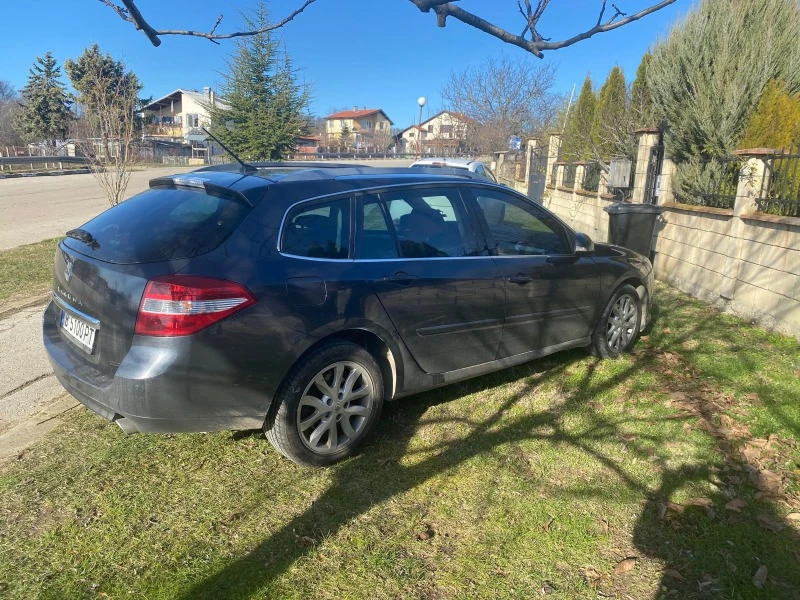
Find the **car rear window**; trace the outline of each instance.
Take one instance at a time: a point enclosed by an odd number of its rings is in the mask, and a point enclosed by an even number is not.
[[[202,190],[155,188],[133,197],[106,211],[80,228],[93,235],[95,241],[89,244],[67,237],[64,243],[72,249],[104,261],[121,264],[146,263],[194,257],[214,250],[230,236],[252,209],[244,202],[230,198],[209,194]]]

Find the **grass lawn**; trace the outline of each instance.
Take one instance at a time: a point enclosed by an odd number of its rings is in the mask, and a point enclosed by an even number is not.
[[[55,250],[60,238],[55,238],[33,244],[20,246],[9,250],[0,250],[0,308],[4,302],[15,298],[31,296],[46,291],[52,287],[54,258]]]
[[[85,410],[75,410],[53,434],[0,467],[0,595],[7,598],[465,598],[469,597],[528,598],[798,598],[800,583],[800,347],[795,340],[766,333],[659,285],[652,328],[629,357],[601,363],[577,350],[387,405],[377,432],[360,455],[324,471],[300,468],[279,457],[258,433],[126,437],[114,426]]]

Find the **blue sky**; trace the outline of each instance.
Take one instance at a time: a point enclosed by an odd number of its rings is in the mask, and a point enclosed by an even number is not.
[[[482,62],[490,54],[500,52],[526,56],[525,52],[451,19],[445,29],[437,28],[433,14],[423,14],[407,0],[319,0],[280,33],[302,77],[313,87],[312,113],[324,116],[331,107],[365,106],[384,109],[397,126],[406,127],[418,118],[417,97],[427,95],[431,114],[441,108],[440,89],[451,72]],[[96,0],[46,0],[40,3],[22,2],[4,2],[0,24],[0,78],[8,80],[18,89],[25,85],[29,68],[37,56],[51,50],[61,65],[66,58],[76,57],[90,44],[97,43],[116,58],[122,58],[145,84],[144,95],[161,96],[177,88],[198,89],[217,84],[234,43],[223,41],[220,47],[206,40],[168,35],[157,49],[143,35]],[[665,33],[676,17],[690,9],[690,0],[678,0],[674,5],[613,32],[602,34],[569,48],[549,53],[544,58],[558,65],[557,90],[568,94],[574,84],[580,86],[588,70],[599,83],[615,64],[621,65],[630,81],[644,51]],[[239,11],[253,6],[251,0],[139,0],[138,5],[154,27],[208,31],[221,11],[226,16],[217,31],[232,31],[240,21]],[[595,24],[601,0],[554,0],[539,27],[544,36],[561,40]],[[462,0],[459,5],[517,33],[523,24],[514,0]],[[273,18],[277,20],[299,5],[299,0],[269,0]],[[635,12],[656,0],[615,0],[625,12]],[[530,56],[532,66],[540,60]]]

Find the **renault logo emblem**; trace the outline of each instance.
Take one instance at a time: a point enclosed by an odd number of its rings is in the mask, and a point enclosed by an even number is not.
[[[66,259],[66,267],[64,273],[65,279],[68,286],[71,281],[73,274],[73,264],[71,260]]]

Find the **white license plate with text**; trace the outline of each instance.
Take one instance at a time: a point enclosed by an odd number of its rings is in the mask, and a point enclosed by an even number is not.
[[[61,325],[62,331],[83,348],[89,352],[92,351],[97,331],[97,329],[89,325],[89,324],[65,311],[62,311],[61,320]]]

